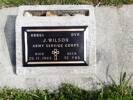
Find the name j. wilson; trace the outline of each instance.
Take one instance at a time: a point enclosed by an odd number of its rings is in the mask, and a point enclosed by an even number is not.
[[[43,43],[49,42],[50,43],[64,43],[69,42],[69,39],[67,38],[44,38],[43,41]]]

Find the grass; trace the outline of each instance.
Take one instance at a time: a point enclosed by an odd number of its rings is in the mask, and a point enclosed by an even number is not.
[[[13,89],[5,88],[0,90],[0,100],[97,100],[98,96],[98,91],[88,91],[84,90],[72,85],[68,84],[62,84],[58,89],[52,92],[51,92],[47,90],[29,90],[29,91],[17,89]]]
[[[9,7],[13,6],[28,5],[43,5],[58,4],[86,4],[101,5],[116,5],[114,6],[118,5],[127,4],[132,4],[133,2],[133,0],[0,0],[0,7]]]
[[[0,100],[133,100],[133,88],[129,83],[133,75],[133,74],[129,75],[129,77],[128,78],[126,72],[122,73],[122,71],[120,75],[119,83],[116,83],[114,79],[110,76],[111,82],[111,84],[109,85],[105,85],[104,82],[101,82],[102,86],[103,85],[101,89],[95,90],[85,90],[73,85],[69,84],[62,84],[58,89],[51,92],[48,90],[38,90],[40,89],[32,90],[26,90],[14,89],[6,88],[0,89]]]
[[[99,99],[97,100],[133,100],[133,89],[131,85],[129,85],[129,81],[130,81],[133,75],[133,74],[129,75],[128,79],[127,76],[126,72],[123,73],[122,71],[120,74],[119,83],[116,83],[114,79],[110,76],[109,76],[111,80],[112,84],[112,85],[107,86],[104,84],[103,83],[103,88],[101,90],[99,95]]]
[[[123,94],[122,95],[119,89],[119,85],[118,87],[116,87],[113,85],[108,86],[104,86],[102,89],[98,90],[90,91],[84,90],[70,84],[62,84],[58,89],[51,92],[48,90],[28,90],[12,89],[7,88],[1,89],[0,90],[0,100],[133,100],[133,91],[132,87],[126,87],[129,88],[125,90],[128,90]]]

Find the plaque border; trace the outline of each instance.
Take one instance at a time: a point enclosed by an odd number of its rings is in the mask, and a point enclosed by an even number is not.
[[[23,47],[22,52],[22,59],[23,67],[30,67],[34,66],[34,67],[49,66],[88,66],[88,63],[85,61],[87,60],[86,55],[87,50],[86,47],[86,30],[88,26],[35,26],[31,27],[33,26],[29,26],[27,27],[22,27],[22,49]],[[84,31],[84,61],[46,61],[45,63],[43,62],[37,64],[37,62],[33,62],[30,64],[28,64],[28,59],[27,61],[28,53],[27,51],[28,47],[26,49],[26,47],[28,43],[25,42],[27,42],[27,38],[26,35],[28,31],[29,33],[29,30],[37,30],[37,29],[41,30],[43,29],[52,31],[50,30],[53,29],[57,29],[57,30],[61,29],[65,29],[69,31],[73,29],[81,29],[81,28],[85,30],[81,30]],[[74,30],[76,31],[78,30]],[[33,64],[34,63],[36,64]]]

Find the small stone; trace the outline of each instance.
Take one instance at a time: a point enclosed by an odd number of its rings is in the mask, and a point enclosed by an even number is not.
[[[57,16],[57,14],[49,11],[47,13],[46,11],[46,16]]]
[[[33,15],[29,12],[25,12],[24,15],[25,16],[31,16]]]

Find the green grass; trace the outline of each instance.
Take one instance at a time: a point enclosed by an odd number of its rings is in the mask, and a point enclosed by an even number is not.
[[[45,5],[49,4],[47,5],[54,4],[87,4],[102,5],[117,5],[128,4],[132,4],[133,2],[133,0],[0,0],[0,7],[8,7],[12,6],[27,5]]]
[[[40,89],[33,90],[29,90],[11,89],[8,88],[0,89],[0,100],[133,100],[133,89],[131,85],[129,85],[129,81],[130,81],[133,75],[133,74],[129,75],[129,77],[128,78],[126,72],[122,73],[122,71],[120,75],[119,83],[116,84],[116,83],[112,77],[110,75],[111,83],[113,84],[107,85],[106,86],[104,82],[101,82],[101,84],[102,88],[98,90],[91,90],[89,91],[79,88],[76,86],[69,84],[62,84],[58,89],[51,92],[48,90],[38,90]]]
[[[133,91],[132,87],[127,87],[126,91],[122,92],[125,94],[121,94],[121,89],[118,84],[118,87],[117,87],[113,85],[108,86],[104,86],[102,89],[98,90],[89,91],[81,89],[77,87],[70,84],[62,84],[58,89],[51,92],[48,90],[38,90],[40,89],[34,90],[26,90],[14,89],[6,88],[0,89],[0,100],[133,100]]]
[[[0,100],[97,100],[98,96],[98,91],[88,91],[84,90],[72,85],[68,84],[62,84],[58,89],[52,92],[51,92],[47,90],[29,90],[29,91],[17,89],[13,89],[5,88],[0,90]]]

